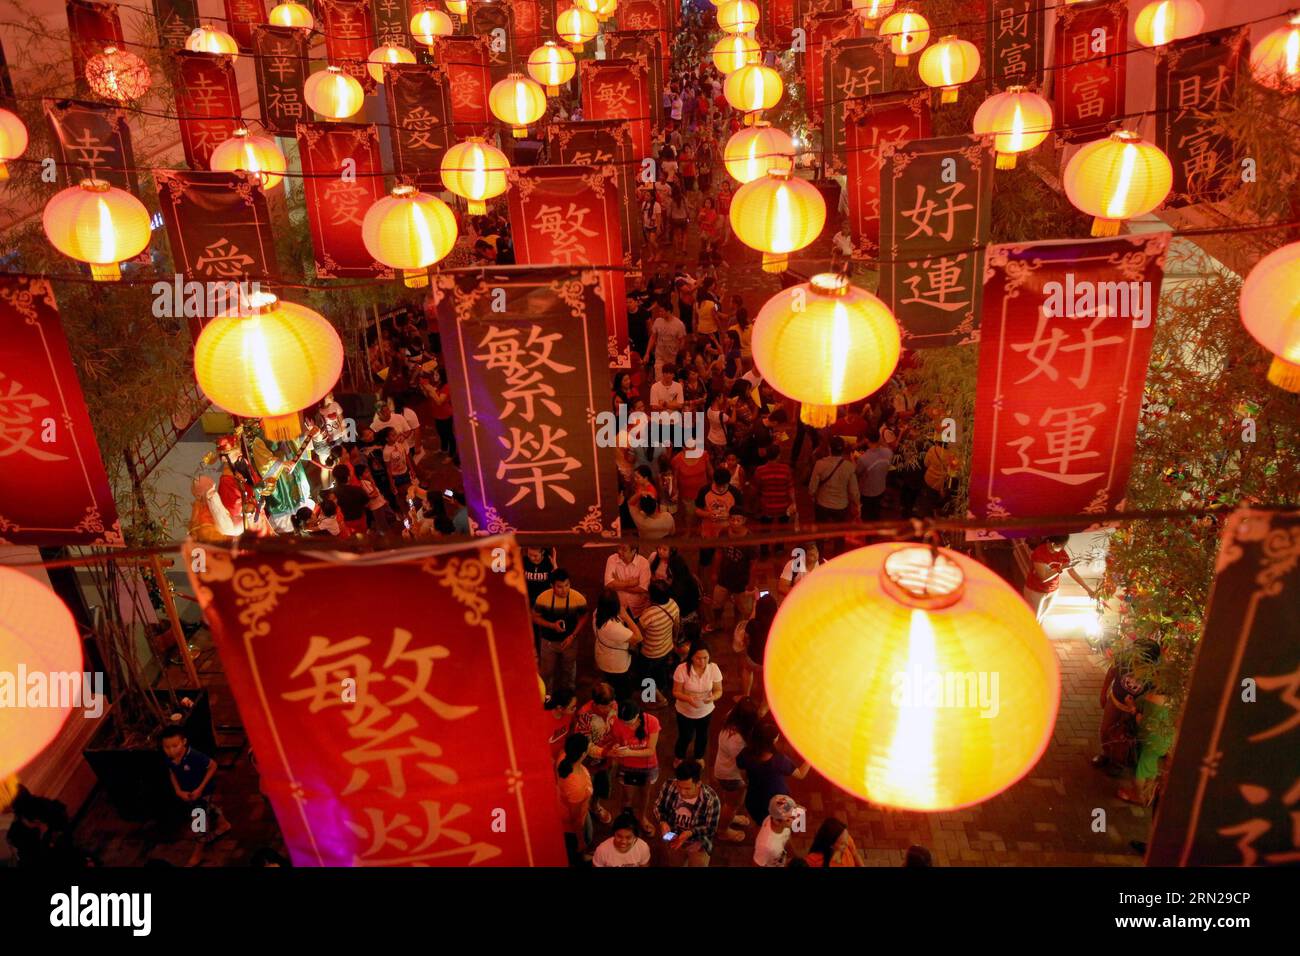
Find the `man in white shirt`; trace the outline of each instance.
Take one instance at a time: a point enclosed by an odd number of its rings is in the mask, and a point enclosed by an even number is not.
[[[675,531],[675,521],[673,515],[664,510],[656,499],[650,496],[644,496],[640,500],[629,503],[629,510],[634,520],[640,537],[644,540],[655,540],[671,536]]]
[[[620,544],[615,554],[608,558],[604,575],[604,585],[618,593],[621,606],[635,619],[649,605],[648,590],[651,578],[650,565],[648,559],[640,554],[634,544]]]
[[[809,542],[801,549],[803,554],[796,554],[784,566],[779,579],[777,589],[778,599],[783,599],[799,580],[818,567],[820,559],[819,548],[816,542]]]
[[[680,411],[684,405],[684,392],[682,383],[675,380],[676,367],[671,362],[662,366],[659,380],[651,386],[650,397],[650,405],[651,411]]]
[[[662,377],[662,367],[674,362],[687,336],[687,331],[682,320],[661,307],[656,306],[656,316],[651,326],[651,333],[645,356],[645,363],[649,364],[653,353],[657,376]]]
[[[769,803],[769,816],[765,819],[756,836],[754,856],[755,865],[763,867],[781,867],[786,865],[788,858],[788,843],[792,835],[792,826],[803,810],[792,797],[785,795],[775,795]]]

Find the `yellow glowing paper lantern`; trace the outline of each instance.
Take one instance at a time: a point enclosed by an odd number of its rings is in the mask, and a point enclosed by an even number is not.
[[[517,73],[511,73],[493,86],[489,94],[489,106],[492,113],[497,119],[510,125],[514,138],[524,138],[528,132],[527,127],[541,118],[546,111],[546,95],[541,85],[534,80]]]
[[[458,233],[455,216],[446,203],[434,196],[416,190],[413,186],[403,185],[395,188],[390,196],[377,200],[368,210],[363,220],[362,240],[370,254],[380,263],[402,271],[405,285],[412,288],[428,286],[428,267],[445,258],[454,246]]]
[[[291,0],[290,2],[279,3],[271,9],[268,15],[268,22],[273,25],[311,30],[315,23],[313,15],[307,7]]]
[[[981,802],[1010,787],[1036,765],[1053,734],[1060,697],[1060,675],[1056,654],[1024,599],[993,571],[956,551],[908,543],[888,543],[858,549],[822,564],[802,579],[782,604],[770,631],[764,659],[765,689],[771,712],[791,747],[834,784],[871,803],[917,811],[953,810]]]
[[[928,42],[930,33],[929,24],[925,17],[918,13],[909,11],[899,11],[886,18],[879,27],[879,35],[890,40],[891,51],[895,54],[895,62],[897,66],[906,66],[911,55],[923,49]]]
[[[128,103],[142,97],[151,86],[151,75],[148,65],[142,58],[131,52],[108,46],[100,53],[88,59],[85,70],[87,83],[90,89],[98,96],[121,103]]]
[[[852,0],[852,9],[858,16],[864,26],[872,27],[883,17],[888,16],[893,10],[897,0]]]
[[[44,231],[51,244],[65,256],[90,264],[94,281],[115,281],[121,278],[119,263],[137,256],[148,246],[150,237],[150,217],[146,208],[136,197],[101,180],[84,178],[79,185],[59,191],[47,202],[43,214]]]
[[[1134,23],[1134,34],[1143,47],[1160,47],[1172,41],[1197,35],[1201,31],[1206,14],[1198,0],[1154,0],[1139,11]]]
[[[598,8],[595,12],[600,22],[605,22],[612,18],[617,11],[617,0],[602,0]]]
[[[927,86],[941,88],[941,103],[952,103],[958,100],[959,86],[972,80],[979,70],[980,56],[978,49],[974,44],[954,36],[946,36],[922,53],[918,65],[919,75]]]
[[[19,158],[27,148],[29,137],[25,125],[19,116],[9,110],[0,108],[0,183],[9,179],[8,161]]]
[[[994,147],[996,155],[996,169],[1010,169],[1015,167],[1018,154],[1031,150],[1044,141],[1051,129],[1053,121],[1052,107],[1045,98],[1023,86],[1012,86],[1004,91],[989,97],[980,106],[973,117],[973,129],[976,134],[994,136]]]
[[[746,65],[728,75],[724,82],[724,95],[730,106],[745,113],[745,124],[752,124],[759,111],[775,108],[783,95],[784,85],[780,75],[776,70],[760,64],[755,63]]]
[[[207,398],[230,414],[245,418],[261,418],[267,437],[276,441],[294,439],[303,432],[299,411],[322,399],[338,382],[343,362],[344,347],[334,326],[315,311],[298,304],[281,300],[271,293],[259,291],[249,295],[247,300],[207,323],[195,344],[194,365],[196,380]]]
[[[1276,29],[1267,34],[1251,52],[1250,65],[1253,78],[1262,85],[1283,92],[1293,91],[1300,87],[1300,13],[1289,18],[1288,25]]]
[[[789,135],[765,121],[758,121],[749,127],[743,128],[730,137],[724,148],[723,161],[728,173],[741,184],[749,183],[763,176],[771,169],[791,170],[794,166],[795,148]]]
[[[890,309],[877,296],[850,284],[845,275],[825,273],[813,276],[810,281],[784,289],[767,301],[753,323],[752,353],[756,366],[766,382],[783,395],[801,402],[801,420],[819,429],[835,423],[837,407],[871,396],[888,381],[897,366],[901,345],[899,327]]]
[[[762,57],[760,44],[754,38],[741,34],[727,34],[720,39],[712,50],[712,59],[715,66],[725,77],[746,65],[759,63]]]
[[[759,23],[760,15],[758,5],[751,0],[728,0],[717,7],[717,21],[719,26],[724,33],[737,34],[750,32],[756,29]]]
[[[50,679],[55,675],[76,674],[78,691],[87,689],[79,682],[85,669],[81,641],[75,620],[63,601],[44,583],[18,569],[0,566],[0,672],[11,679],[16,698],[0,708],[0,781],[21,770],[58,736],[59,731],[78,703],[72,696],[59,693],[63,681]],[[39,675],[51,693],[33,697],[35,683],[29,679]],[[81,706],[89,711],[95,702],[82,698]]]
[[[1292,243],[1276,250],[1258,262],[1246,277],[1240,296],[1240,311],[1244,327],[1260,344],[1275,356],[1268,374],[1270,383],[1291,392],[1300,392],[1300,243]]]
[[[268,190],[280,184],[287,167],[287,160],[272,137],[251,134],[245,127],[234,131],[233,135],[214,149],[210,158],[210,168],[214,171],[245,171],[259,175],[263,189]]]
[[[309,76],[304,83],[303,94],[307,105],[329,121],[338,121],[352,116],[360,110],[364,101],[364,90],[356,79],[336,66],[330,66]]]
[[[454,32],[454,26],[449,16],[442,11],[430,8],[425,8],[412,16],[409,26],[412,37],[418,42],[426,46],[432,47],[440,37],[449,36]]]
[[[458,17],[463,18],[467,15],[467,0],[445,0],[444,4],[447,10]]]
[[[239,59],[238,43],[231,35],[210,25],[204,24],[196,28],[190,33],[185,42],[186,49],[191,51],[231,56],[232,61]]]
[[[573,5],[581,9],[594,15],[598,13],[602,0],[573,0]]]
[[[481,137],[469,137],[463,141],[454,145],[445,152],[441,162],[441,179],[447,190],[468,200],[468,212],[472,215],[483,215],[486,211],[485,201],[503,194],[507,187],[506,173],[510,164],[504,153]]]
[[[558,95],[560,88],[571,80],[576,70],[576,60],[573,53],[568,48],[560,46],[553,41],[547,41],[532,51],[527,62],[528,72],[532,79],[545,86],[547,95],[552,96]]]
[[[1172,185],[1172,166],[1163,152],[1155,145],[1144,141],[1137,133],[1120,130],[1103,139],[1086,144],[1068,162],[1063,175],[1063,182],[1067,197],[1076,208],[1095,217],[1091,232],[1094,237],[1118,235],[1122,221],[1150,212],[1163,202]]]
[[[793,176],[789,169],[771,169],[763,176],[740,187],[733,196],[729,216],[733,231],[745,244],[763,253],[763,270],[777,274],[787,269],[789,253],[804,248],[813,242],[821,232],[826,220],[826,205],[822,194],[807,181]]]
[[[591,12],[577,6],[573,6],[559,14],[556,20],[556,31],[558,36],[569,44],[575,52],[581,52],[585,44],[595,38],[599,31],[599,23],[597,17]]]
[[[384,84],[384,65],[411,64],[416,62],[415,53],[402,46],[391,44],[387,44],[370,51],[367,62],[367,69],[373,79],[380,84]]]

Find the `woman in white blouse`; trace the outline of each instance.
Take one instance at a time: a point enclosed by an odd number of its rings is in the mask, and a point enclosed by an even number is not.
[[[634,648],[643,641],[642,632],[630,615],[621,605],[618,592],[606,587],[599,597],[594,617],[595,635],[595,662],[604,679],[614,688],[618,700],[625,700],[631,692],[633,675],[631,669]]]
[[[686,758],[688,749],[694,741],[693,758],[703,762],[708,744],[708,728],[717,701],[723,694],[722,675],[719,667],[712,662],[708,646],[700,641],[691,646],[685,662],[676,667],[673,678],[673,692],[678,721],[678,735],[674,750],[676,767]]]

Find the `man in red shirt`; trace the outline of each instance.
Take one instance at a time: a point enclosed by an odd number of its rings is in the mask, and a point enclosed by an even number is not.
[[[764,462],[755,469],[752,476],[759,495],[757,511],[759,523],[770,526],[773,522],[788,523],[791,519],[791,507],[794,503],[794,476],[791,467],[780,459],[780,447],[772,443],[764,451]],[[759,555],[761,559],[767,558],[769,549],[767,545],[761,545]]]
[[[1036,613],[1037,620],[1041,623],[1050,609],[1059,587],[1060,575],[1067,572],[1094,599],[1097,593],[1083,579],[1074,568],[1072,558],[1065,546],[1069,539],[1069,535],[1054,535],[1049,537],[1031,553],[1031,568],[1023,589],[1023,596]]]
[[[696,499],[702,489],[707,486],[710,476],[710,464],[708,455],[703,453],[703,448],[686,448],[677,451],[669,463],[677,484],[678,500],[684,508],[685,522],[679,529],[682,533],[688,533],[693,526],[696,507]]]

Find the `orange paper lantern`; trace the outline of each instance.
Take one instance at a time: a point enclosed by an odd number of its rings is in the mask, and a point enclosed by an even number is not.
[[[231,35],[210,25],[203,24],[194,29],[187,38],[185,44],[187,50],[230,56],[232,61],[237,60],[239,55],[238,44]]]
[[[760,178],[739,187],[732,200],[728,216],[734,232],[746,245],[763,252],[763,270],[777,274],[787,269],[789,253],[806,247],[818,237],[825,223],[826,207],[822,194],[807,181],[793,176],[788,169],[772,169]]]
[[[980,105],[973,119],[973,129],[976,134],[993,135],[997,169],[1010,169],[1015,167],[1018,154],[1031,150],[1044,141],[1052,128],[1053,116],[1051,104],[1042,96],[1022,86],[1010,86],[1005,91],[990,96]]]
[[[418,42],[426,46],[432,47],[440,37],[449,36],[454,32],[454,26],[449,16],[441,10],[426,8],[413,15],[409,24],[411,36]]]
[[[467,0],[445,0],[444,4],[447,10],[458,17],[463,18],[467,15]]]
[[[215,148],[210,158],[210,168],[214,171],[245,171],[258,174],[264,191],[281,184],[288,161],[272,137],[251,134],[246,128],[240,128],[233,133],[232,138],[225,141]]]
[[[1037,763],[1052,736],[1060,698],[1059,662],[1050,644],[1022,597],[990,569],[952,550],[892,542],[856,550],[824,563],[803,578],[782,604],[771,629],[764,660],[766,694],[772,714],[792,747],[837,786],[872,803],[915,811],[953,810],[979,803],[1012,786]]]
[[[752,126],[741,129],[730,137],[724,148],[723,161],[728,173],[741,184],[749,183],[763,176],[771,169],[791,170],[794,165],[795,148],[789,135],[765,121],[757,121]]]
[[[121,50],[114,46],[110,46],[88,60],[85,68],[87,84],[97,96],[121,103],[128,103],[142,97],[151,86],[151,74],[147,63],[140,57],[128,51]]]
[[[928,20],[921,14],[909,11],[899,11],[886,18],[879,27],[879,35],[890,40],[891,51],[895,54],[895,65],[900,66],[907,66],[911,55],[923,49],[929,41],[930,31]]]
[[[136,197],[101,180],[84,178],[79,185],[62,190],[48,201],[43,211],[43,227],[48,240],[62,254],[89,264],[94,281],[115,281],[121,278],[120,262],[135,257],[148,246],[150,237],[150,217],[146,208]]]
[[[76,705],[89,709],[93,704],[83,696],[80,701],[62,692],[66,685],[60,675],[75,675],[77,688],[84,693],[84,661],[79,633],[71,612],[48,586],[17,569],[0,566],[0,673],[14,681],[8,693],[0,689],[0,780],[20,771],[55,739]],[[32,678],[38,676],[45,691],[39,694]]]
[[[599,4],[598,8],[595,12],[599,22],[605,22],[612,18],[617,11],[617,0],[602,0]]]
[[[386,44],[371,51],[368,56],[367,69],[373,79],[380,84],[384,84],[384,65],[411,64],[416,62],[415,53],[402,46],[391,44]]]
[[[9,110],[0,108],[0,182],[8,180],[10,176],[7,165],[8,161],[19,158],[27,148],[29,137],[25,125],[19,116]]]
[[[717,22],[724,33],[737,34],[750,32],[756,29],[759,23],[760,13],[757,4],[750,0],[729,0],[717,6]]]
[[[329,121],[339,121],[350,117],[359,112],[364,102],[364,90],[357,80],[337,66],[329,66],[324,70],[311,74],[304,83],[303,94],[308,106]]]
[[[958,100],[959,86],[972,80],[979,70],[980,56],[978,49],[974,44],[954,36],[946,36],[923,52],[918,65],[919,75],[926,86],[941,88],[941,103],[952,103]]]
[[[467,200],[469,214],[482,216],[486,211],[486,200],[503,194],[507,187],[506,173],[510,164],[504,153],[481,137],[470,137],[445,151],[441,164],[441,176],[443,184],[449,191]]]
[[[1250,64],[1253,78],[1262,85],[1283,92],[1290,92],[1300,88],[1300,13],[1289,18],[1288,25],[1276,29],[1267,34],[1250,53]]]
[[[894,9],[896,0],[852,0],[852,9],[858,16],[864,26],[872,27],[883,17],[888,16]]]
[[[268,15],[268,22],[273,25],[311,30],[315,24],[313,15],[307,7],[300,3],[294,2],[284,2],[278,4],[271,9]]]
[[[454,246],[458,233],[455,215],[440,198],[416,190],[413,186],[402,185],[395,188],[390,196],[379,199],[368,210],[363,220],[362,238],[366,248],[377,261],[392,268],[402,270],[405,286],[412,288],[428,286],[428,267],[445,258]]]
[[[898,325],[890,309],[877,296],[850,284],[845,275],[825,273],[813,276],[809,282],[786,288],[769,299],[758,313],[753,326],[752,353],[756,365],[765,380],[781,394],[801,402],[801,420],[819,429],[834,423],[838,406],[868,398],[887,382],[898,364],[901,342]]]
[[[596,37],[599,31],[599,23],[597,17],[591,12],[576,6],[573,6],[559,14],[556,20],[556,31],[558,36],[569,44],[575,52],[581,52],[585,44]]]
[[[1134,33],[1139,43],[1145,47],[1160,47],[1172,41],[1197,35],[1201,31],[1205,17],[1204,11],[1198,0],[1155,0],[1140,10],[1134,22]]]
[[[195,345],[194,364],[196,380],[204,393],[216,406],[243,418],[261,418],[268,439],[289,440],[302,434],[300,411],[322,399],[336,384],[342,369],[344,349],[334,326],[318,313],[302,305],[278,299],[273,293],[253,292],[240,307],[226,311],[205,326]]]
[[[724,82],[724,94],[730,106],[745,113],[745,123],[751,126],[760,111],[774,108],[779,103],[784,91],[784,84],[777,70],[755,63],[746,65],[728,75]]]
[[[761,59],[761,49],[757,40],[742,34],[727,34],[720,39],[712,50],[712,60],[718,71],[726,76],[747,65],[759,63]]]
[[[527,136],[528,126],[541,118],[546,112],[546,95],[541,85],[534,80],[517,73],[511,73],[493,86],[489,94],[489,107],[494,116],[501,121],[510,125],[514,138],[523,138]]]
[[[1068,162],[1063,175],[1064,188],[1071,203],[1083,212],[1095,217],[1091,232],[1094,237],[1118,235],[1122,221],[1150,212],[1163,202],[1172,185],[1172,166],[1163,152],[1155,145],[1144,141],[1137,133],[1121,130],[1104,139],[1085,144]]]
[[[1292,243],[1274,251],[1257,263],[1246,277],[1240,296],[1240,311],[1244,327],[1260,344],[1275,356],[1268,374],[1270,383],[1291,392],[1300,392],[1300,243]]]
[[[528,73],[533,80],[545,86],[547,95],[552,96],[558,95],[560,88],[571,80],[576,70],[576,60],[572,51],[551,41],[547,41],[531,52],[527,62]]]

